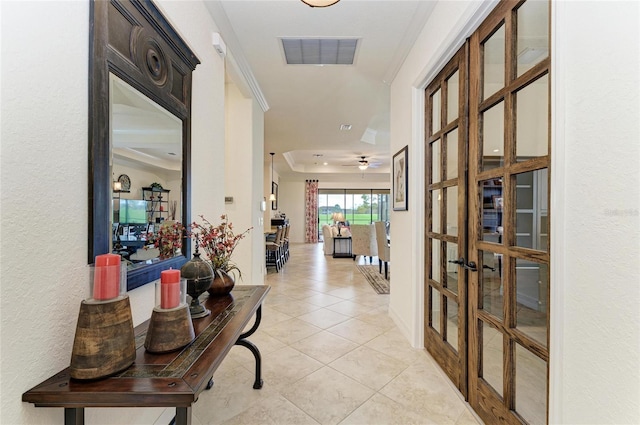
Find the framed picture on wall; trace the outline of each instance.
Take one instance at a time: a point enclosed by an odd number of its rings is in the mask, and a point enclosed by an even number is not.
[[[278,208],[278,184],[274,182],[272,182],[272,186],[271,190],[272,192],[275,196],[275,200],[271,202],[271,209],[273,210],[277,210]]]
[[[393,209],[395,211],[404,211],[408,210],[408,146],[405,146],[393,156],[393,161],[392,165],[393,177],[392,189]]]

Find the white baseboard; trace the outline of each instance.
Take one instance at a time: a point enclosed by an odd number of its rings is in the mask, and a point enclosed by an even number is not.
[[[392,319],[402,334],[408,340],[412,347],[417,348],[424,348],[416,346],[416,344],[408,326],[402,321],[400,317],[390,306],[388,312],[389,315]]]

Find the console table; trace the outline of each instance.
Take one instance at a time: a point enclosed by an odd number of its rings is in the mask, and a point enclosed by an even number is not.
[[[65,409],[65,424],[84,424],[84,409],[88,407],[176,407],[175,425],[191,425],[192,404],[196,402],[200,393],[213,385],[213,374],[232,347],[237,344],[246,347],[255,355],[256,373],[253,389],[262,388],[260,351],[247,338],[256,331],[260,323],[262,302],[269,290],[270,286],[236,286],[229,296],[206,298],[203,303],[211,312],[209,316],[193,320],[195,339],[186,347],[170,353],[156,354],[147,352],[143,346],[149,321],[135,327],[136,357],[134,364],[125,370],[111,377],[92,381],[81,381],[70,378],[68,367],[23,394],[22,401],[33,403],[37,407],[60,407]],[[255,313],[256,317],[253,327],[243,334],[242,331]]]
[[[334,250],[333,254],[333,258],[353,258],[352,251],[352,238],[343,236],[333,236],[333,245]]]

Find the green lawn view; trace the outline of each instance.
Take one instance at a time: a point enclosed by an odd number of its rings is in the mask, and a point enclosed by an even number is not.
[[[373,216],[369,213],[356,213],[354,214],[345,214],[345,219],[351,224],[369,224],[373,221],[378,221],[378,216],[374,214]],[[320,214],[319,216],[321,224],[326,223],[332,223],[331,214]]]

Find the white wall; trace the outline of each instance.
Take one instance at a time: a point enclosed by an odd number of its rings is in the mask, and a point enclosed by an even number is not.
[[[305,181],[285,181],[281,179],[279,186],[279,199],[278,210],[286,214],[291,226],[289,235],[291,243],[305,243],[305,229],[304,225],[305,211]]]
[[[86,269],[88,216],[87,212],[88,150],[87,136],[88,84],[87,75],[89,2],[72,2],[61,8],[59,3],[1,2],[2,56],[1,107],[2,113],[1,192],[2,198],[0,227],[2,236],[0,244],[1,278],[0,282],[2,359],[0,366],[0,422],[10,424],[62,423],[62,409],[37,409],[20,401],[23,392],[69,364],[79,305],[88,292]],[[44,63],[55,65],[42,68]]]
[[[254,100],[243,96],[236,85],[227,83],[226,120],[227,124],[225,165],[226,171],[225,185],[226,195],[234,198],[233,203],[226,204],[226,211],[237,235],[250,227],[254,227],[245,238],[241,240],[233,254],[232,260],[242,272],[242,279],[236,279],[237,284],[262,284],[264,271],[264,239],[259,201],[261,197],[261,191],[257,191],[259,198],[254,195],[254,188],[262,186],[262,164],[263,138],[259,137],[254,141],[256,134],[263,135],[263,126],[253,127],[254,116],[264,116]]]
[[[639,277],[640,239],[639,113],[639,61],[638,40],[639,6],[637,2],[552,2],[552,126],[551,263],[550,422],[571,424],[640,423],[640,281]],[[487,13],[487,2],[443,2],[438,5],[392,85],[391,92],[391,151],[397,151],[409,140],[410,175],[409,212],[392,212],[392,232],[416,235],[406,250],[394,249],[390,255],[393,266],[390,313],[415,346],[422,345],[423,225],[423,113],[422,88],[437,72]]]
[[[640,64],[638,47],[640,15],[639,2],[581,2],[555,2],[552,23],[553,46],[552,69],[553,92],[552,96],[553,138],[552,148],[551,249],[551,391],[550,418],[553,423],[579,424],[640,424],[640,190],[640,132],[638,124],[640,113]]]
[[[391,289],[389,312],[398,326],[414,346],[419,347],[423,345],[422,325],[424,293],[423,289],[424,225],[424,145],[424,94],[423,90],[430,78],[435,76],[466,38],[463,34],[469,35],[492,3],[448,1],[438,3],[406,60],[391,85],[391,152],[397,152],[408,144],[408,200],[408,211],[391,211],[391,239],[396,235],[408,235],[406,245],[391,250],[391,262],[394,271],[391,277]]]
[[[63,422],[63,409],[37,408],[21,401],[21,394],[69,364],[80,301],[88,295],[86,268],[87,258],[88,106],[89,2],[56,2],[0,2],[0,12],[2,33],[1,96],[2,124],[1,178],[2,210],[0,251],[1,271],[0,285],[2,360],[0,367],[0,424],[46,424]],[[211,44],[211,32],[218,30],[201,1],[179,2],[160,0],[155,2],[201,61],[193,75],[192,122],[192,211],[214,217],[224,212],[224,148],[225,133],[224,110],[224,63]],[[93,424],[122,423],[153,423],[164,409],[123,409],[126,413],[111,409],[87,409],[87,422]],[[153,285],[147,285],[130,292],[134,325],[149,318],[154,300]]]

